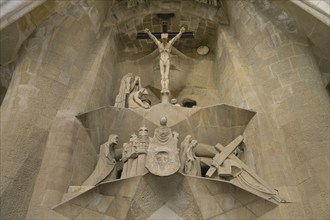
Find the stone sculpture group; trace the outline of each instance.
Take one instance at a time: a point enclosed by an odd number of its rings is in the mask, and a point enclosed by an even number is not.
[[[282,201],[277,191],[273,189],[240,159],[245,147],[242,135],[238,136],[225,147],[219,143],[214,146],[202,143],[194,139],[192,135],[188,134],[180,143],[179,133],[171,129],[167,124],[167,117],[164,116],[160,118],[160,125],[154,131],[153,136],[149,135],[149,129],[145,126],[141,126],[136,134],[131,134],[129,140],[118,147],[119,136],[115,134],[110,134],[108,140],[100,146],[99,151],[98,160],[94,170],[88,178],[78,187],[74,186],[70,187],[69,191],[77,188],[85,191],[113,181],[117,179],[124,181],[128,178],[145,175],[149,172],[153,175],[161,177],[169,176],[179,173],[186,176],[211,179],[222,182],[228,183],[274,203],[278,204]],[[152,107],[148,95],[147,89],[142,87],[141,82],[141,77],[128,73],[122,78],[118,94],[116,97],[114,107],[118,108],[141,109],[147,112]],[[169,80],[168,76],[170,64],[170,53],[173,43],[180,38],[185,29],[181,28],[180,32],[171,40],[167,44],[167,38],[166,34],[162,34],[162,43],[155,38],[148,29],[144,30],[157,45],[160,53],[161,90],[162,104],[170,104],[168,101],[170,93],[168,89]],[[177,103],[176,99],[172,99],[171,104],[182,108]],[[116,150],[121,151],[121,155],[116,157]]]
[[[191,135],[187,135],[179,146],[179,134],[167,126],[167,117],[161,117],[159,127],[155,129],[153,137],[150,138],[148,128],[144,127],[139,128],[138,135],[132,134],[128,142],[124,143],[122,147],[122,154],[120,159],[116,161],[114,155],[114,148],[118,142],[118,135],[110,134],[108,141],[100,146],[100,151],[98,161],[94,171],[82,185],[85,186],[92,186],[114,180],[118,178],[122,179],[142,175],[149,172],[157,176],[168,176],[180,171],[184,175],[196,176],[215,179],[228,182],[254,194],[279,202],[281,201],[277,191],[271,188],[238,157],[243,151],[243,137],[239,136],[225,147],[218,143],[216,146],[212,146],[203,144],[201,149],[211,148],[217,152],[210,158],[200,157],[195,153],[194,149],[199,145],[198,141],[193,139]],[[201,166],[208,167],[207,173],[202,174]],[[121,167],[121,176],[116,175]],[[201,152],[202,155],[208,154]]]

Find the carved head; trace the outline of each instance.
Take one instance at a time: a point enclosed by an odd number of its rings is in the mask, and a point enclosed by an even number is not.
[[[164,151],[161,151],[156,154],[156,159],[159,166],[161,170],[164,170],[166,166],[166,165],[169,161],[169,156],[168,152]]]
[[[161,127],[162,126],[166,126],[167,124],[167,118],[165,117],[161,117],[160,122]]]
[[[119,136],[115,134],[110,134],[108,140],[109,143],[118,144],[119,138]]]
[[[132,134],[130,137],[129,142],[132,142],[136,140],[137,139],[137,135],[136,134]]]
[[[177,99],[173,98],[174,99],[171,99],[170,103],[174,105],[177,104]]]
[[[167,42],[168,37],[168,33],[162,33],[161,36],[162,43],[166,44]]]
[[[148,128],[146,127],[140,127],[139,132],[139,136],[148,136]]]
[[[167,41],[168,37],[168,33],[162,33],[161,35],[161,39],[166,39]]]
[[[135,85],[139,85],[140,81],[140,77],[139,76],[135,76],[134,78],[135,82],[136,80]]]

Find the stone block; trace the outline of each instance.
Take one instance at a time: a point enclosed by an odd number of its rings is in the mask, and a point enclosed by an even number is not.
[[[293,69],[296,69],[304,67],[312,67],[313,65],[311,59],[312,58],[307,55],[298,55],[300,56],[295,56],[290,58],[290,61],[292,65]]]
[[[284,73],[292,70],[291,64],[289,59],[285,59],[281,61],[280,61],[277,63],[275,63],[271,65],[270,66],[272,73],[277,75],[278,74]]]
[[[289,45],[282,46],[277,49],[277,54],[279,59],[281,60],[291,57],[295,55],[294,52],[294,51],[291,44],[287,44]]]
[[[278,74],[278,78],[280,82],[283,87],[289,85],[299,82],[301,80],[299,76],[296,72],[284,72],[286,73]]]
[[[278,79],[277,78],[273,78],[269,80],[268,80],[263,83],[263,88],[265,92],[270,93],[274,90],[280,88],[281,86],[281,85]]]

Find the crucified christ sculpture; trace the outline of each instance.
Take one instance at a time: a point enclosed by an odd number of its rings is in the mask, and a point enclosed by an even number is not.
[[[162,92],[168,92],[169,77],[168,77],[170,66],[170,53],[173,45],[176,40],[178,40],[185,31],[185,27],[181,27],[180,32],[173,38],[168,42],[167,41],[168,37],[168,33],[163,33],[161,34],[161,38],[162,42],[161,42],[151,33],[149,29],[146,28],[145,31],[149,36],[156,44],[158,48],[160,55],[160,64],[161,82]]]

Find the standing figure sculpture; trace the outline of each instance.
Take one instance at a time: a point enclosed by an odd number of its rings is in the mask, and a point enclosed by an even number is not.
[[[188,146],[188,148],[186,151],[186,159],[184,162],[184,173],[190,175],[197,176],[201,176],[201,171],[200,160],[195,154],[193,150],[195,149],[198,144],[199,143],[195,140],[192,140]]]
[[[137,139],[136,148],[137,160],[136,171],[136,175],[141,175],[147,172],[147,170],[145,166],[146,162],[146,158],[149,145],[149,137],[148,128],[144,127],[141,127],[139,130]]]
[[[131,151],[131,145],[128,143],[124,143],[123,146],[122,154],[122,158],[120,159],[123,164],[122,174],[121,175],[121,179],[126,178],[128,175],[128,161]]]
[[[116,170],[115,165],[116,167],[115,152],[114,148],[118,143],[118,135],[112,134],[109,135],[108,141],[100,146],[100,151],[98,161],[94,170],[92,174],[86,179],[82,185],[85,186],[94,186],[99,183],[103,181],[113,180],[116,179]]]
[[[132,134],[130,138],[129,143],[124,143],[123,146],[122,156],[121,160],[123,163],[123,169],[121,177],[121,179],[135,176],[140,175],[141,175],[147,172],[147,170],[145,166],[146,162],[147,152],[149,144],[149,138],[148,129],[144,126],[139,129],[138,135]]]
[[[130,137],[129,141],[128,143],[124,143],[123,146],[122,158],[121,159],[123,163],[123,169],[121,177],[121,179],[133,176],[137,175],[136,174],[136,168],[134,162],[137,156],[135,148],[137,139],[137,135],[136,134],[132,134]]]
[[[173,38],[168,42],[167,41],[168,37],[168,33],[163,33],[161,34],[161,38],[162,42],[161,42],[151,33],[149,29],[146,28],[145,31],[149,36],[156,44],[158,48],[160,55],[160,63],[161,81],[161,85],[162,89],[161,92],[168,92],[169,76],[168,78],[170,66],[170,53],[173,45],[176,40],[178,40],[185,31],[185,27],[181,27],[180,32]]]
[[[185,168],[185,162],[187,158],[187,152],[190,144],[192,140],[193,140],[191,135],[187,135],[183,141],[181,142],[180,147],[180,161],[181,165],[180,168],[180,172],[184,172]]]

